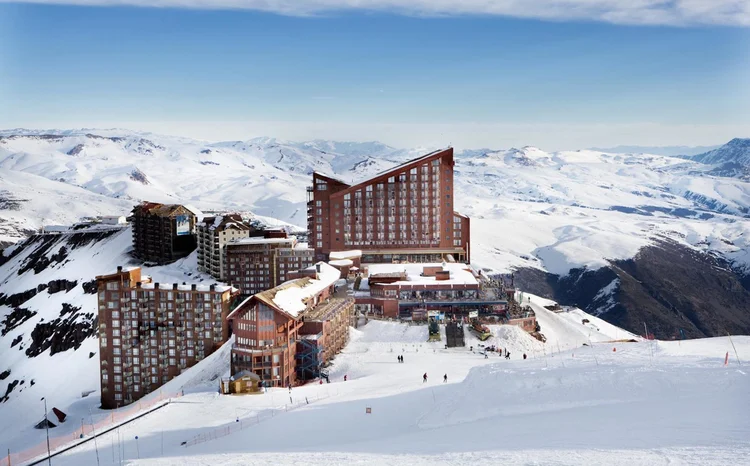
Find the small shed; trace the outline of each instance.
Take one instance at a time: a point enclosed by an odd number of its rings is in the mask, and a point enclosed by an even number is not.
[[[245,394],[262,393],[261,380],[259,376],[253,372],[249,371],[241,371],[230,378],[222,380],[222,393],[237,394]]]

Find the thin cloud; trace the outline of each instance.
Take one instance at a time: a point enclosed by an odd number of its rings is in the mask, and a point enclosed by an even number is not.
[[[261,11],[293,16],[310,16],[352,11],[383,12],[422,16],[448,16],[471,15],[500,16],[557,21],[579,20],[634,25],[711,25],[750,26],[750,0],[0,0],[2,2],[100,6],[124,6],[205,9],[241,9]]]

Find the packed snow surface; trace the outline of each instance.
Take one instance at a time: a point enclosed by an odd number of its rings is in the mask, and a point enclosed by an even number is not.
[[[97,447],[102,464],[117,464],[120,457],[135,465],[235,465],[271,462],[278,464],[350,465],[355,464],[550,464],[554,465],[637,464],[745,464],[750,451],[750,420],[743,409],[750,386],[750,374],[737,362],[732,342],[741,360],[750,360],[750,336],[662,343],[634,338],[635,342],[613,341],[636,337],[577,310],[555,314],[543,308],[549,302],[526,294],[538,315],[548,343],[542,343],[515,326],[490,326],[494,337],[484,343],[509,350],[510,360],[490,351],[485,358],[479,341],[467,332],[467,347],[446,349],[443,341],[427,343],[427,327],[374,320],[351,332],[351,341],[330,369],[331,384],[313,383],[292,389],[272,389],[263,395],[221,396],[216,393],[218,374],[228,371],[228,360],[211,359],[185,373],[168,388],[189,387],[184,398],[102,437],[54,458],[55,465],[96,465]],[[210,432],[225,432],[234,425],[235,432],[221,437]],[[728,367],[723,365],[726,353],[731,355]],[[397,355],[404,355],[404,364],[397,363]],[[30,433],[42,441],[43,432]],[[579,317],[587,318],[591,325],[581,323]]]

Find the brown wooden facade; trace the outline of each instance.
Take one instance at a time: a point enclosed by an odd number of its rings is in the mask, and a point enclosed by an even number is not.
[[[229,316],[235,340],[232,350],[231,363],[231,373],[252,372],[261,377],[265,386],[281,386],[296,385],[304,381],[305,375],[299,376],[305,357],[300,353],[311,346],[307,343],[313,342],[320,352],[315,354],[316,369],[327,362],[344,347],[348,339],[348,329],[355,302],[350,298],[340,298],[333,296],[336,286],[332,283],[307,299],[304,311],[292,316],[273,301],[276,293],[290,287],[304,287],[309,285],[311,278],[305,277],[289,281],[272,289],[254,295],[241,303]]]

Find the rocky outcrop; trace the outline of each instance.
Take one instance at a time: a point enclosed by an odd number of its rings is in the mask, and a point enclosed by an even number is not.
[[[63,303],[60,317],[50,322],[39,322],[31,333],[32,342],[24,354],[30,357],[38,356],[49,348],[51,355],[71,349],[78,349],[86,338],[96,336],[97,319],[93,313],[80,314],[80,308]]]
[[[132,170],[130,174],[130,176],[131,180],[139,182],[145,185],[151,184],[150,183],[146,175],[140,170],[136,168],[136,169]]]
[[[0,336],[5,336],[7,333],[21,325],[37,314],[38,312],[23,308],[14,308],[10,313],[6,315],[0,323]]]

